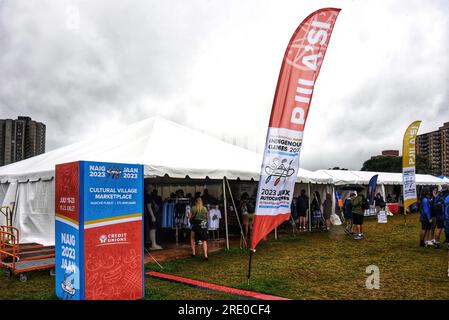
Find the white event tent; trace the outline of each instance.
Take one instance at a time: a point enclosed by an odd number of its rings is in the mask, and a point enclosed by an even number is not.
[[[385,199],[387,194],[393,194],[394,186],[401,186],[403,183],[401,173],[379,172],[343,170],[318,170],[314,172],[319,177],[326,175],[332,178],[334,186],[351,185],[357,184],[360,185],[368,185],[370,180],[374,175],[378,175],[376,192],[380,192]],[[421,186],[435,186],[445,184],[442,180],[432,175],[416,174],[416,185]]]
[[[335,185],[356,184],[367,185],[369,181],[374,175],[378,174],[377,184],[384,185],[402,185],[402,173],[378,172],[362,171],[340,170],[318,170],[314,172],[317,174],[317,177],[323,177],[323,173],[324,174],[330,177]],[[432,175],[416,174],[416,185],[442,185],[442,180]]]
[[[136,163],[144,165],[145,178],[169,176],[173,178],[210,179],[224,179],[258,180],[262,159],[261,155],[225,142],[213,137],[158,117],[153,117],[133,124],[115,133],[110,133],[84,141],[76,143],[9,165],[0,167],[0,203],[4,206],[14,204],[14,212],[13,225],[19,228],[22,242],[39,242],[47,245],[54,243],[54,169],[56,164],[82,160],[124,163]],[[303,169],[299,169],[297,183],[332,184],[332,178]],[[0,225],[5,224],[5,218],[0,215]]]
[[[449,177],[443,176],[439,176],[441,177],[437,177],[443,181],[444,182],[442,183],[449,184]]]

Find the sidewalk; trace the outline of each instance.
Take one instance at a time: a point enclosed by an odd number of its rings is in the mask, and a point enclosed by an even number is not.
[[[145,250],[144,264],[155,262],[148,253],[149,252],[159,263],[168,260],[173,260],[185,258],[190,257],[191,253],[191,249],[190,245],[184,244],[166,244],[162,246],[165,249],[152,251],[148,249],[149,251]],[[226,249],[226,242],[225,238],[220,240],[208,240],[208,253],[216,252],[222,249]],[[230,247],[234,247],[234,248],[239,246],[239,238],[235,239],[230,239]],[[197,253],[200,257],[203,255],[202,246],[197,246]]]

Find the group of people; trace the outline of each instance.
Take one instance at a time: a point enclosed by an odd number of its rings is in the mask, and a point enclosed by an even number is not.
[[[321,197],[319,192],[315,191],[313,194],[313,198],[311,202],[310,207],[311,226],[318,230],[321,226],[323,230],[330,230],[330,226],[331,224],[330,219],[332,212],[332,195],[327,191],[324,201],[321,201]],[[293,211],[293,215],[296,219],[295,220],[300,232],[306,231],[308,223],[309,203],[309,199],[304,189],[300,191],[300,196],[296,200]]]
[[[449,239],[449,185],[445,184],[439,193],[437,187],[431,190],[427,188],[423,188],[420,203],[420,219],[421,223],[420,242],[420,246],[425,247],[441,248],[441,235],[444,229],[445,235],[445,243],[448,243]]]

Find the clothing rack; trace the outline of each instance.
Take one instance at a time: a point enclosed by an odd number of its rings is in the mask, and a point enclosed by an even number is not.
[[[177,203],[184,203],[190,205],[191,199],[189,198],[168,198],[168,202],[169,201]],[[177,224],[175,223],[174,222],[175,228],[175,232],[176,246],[180,245],[179,244],[179,229]]]

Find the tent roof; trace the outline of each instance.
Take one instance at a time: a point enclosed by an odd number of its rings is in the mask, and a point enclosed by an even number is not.
[[[448,184],[449,182],[449,177],[443,176],[441,176],[437,177],[443,181],[443,183],[444,183]]]
[[[402,173],[378,172],[361,171],[341,170],[319,170],[314,172],[316,173],[325,174],[331,177],[336,185],[353,184],[368,184],[372,176],[378,174],[378,184],[393,185],[402,185]],[[419,185],[438,185],[442,184],[442,180],[438,178],[431,175],[416,174],[416,183]]]
[[[0,183],[16,179],[23,182],[30,180],[51,179],[54,175],[54,168],[56,164],[82,160],[124,163],[137,163],[145,165],[145,176],[163,176],[167,174],[171,177],[202,179],[206,177],[213,179],[221,179],[225,176],[231,179],[258,180],[262,161],[262,155],[228,143],[208,135],[159,117],[152,117],[133,124],[117,132],[104,134],[95,138],[73,144],[21,161],[0,168]],[[300,168],[297,182],[330,183],[331,179],[326,176],[315,177],[315,173]]]

